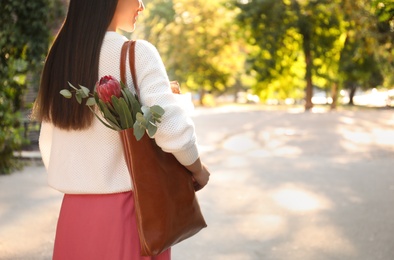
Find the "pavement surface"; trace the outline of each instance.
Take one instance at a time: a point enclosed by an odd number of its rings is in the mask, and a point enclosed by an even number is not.
[[[173,259],[224,260],[311,260],[354,259],[361,260],[394,260],[394,111],[381,109],[344,110],[328,112],[321,108],[305,114],[301,109],[286,110],[273,110],[252,106],[229,106],[209,109],[197,109],[193,117],[195,122],[203,160],[209,167],[212,173],[209,186],[197,193],[208,227],[193,237],[173,247]],[[62,194],[47,187],[45,169],[37,160],[32,165],[10,175],[0,177],[0,259],[51,259],[53,240]]]

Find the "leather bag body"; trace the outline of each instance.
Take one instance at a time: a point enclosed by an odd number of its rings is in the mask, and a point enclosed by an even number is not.
[[[132,180],[136,211],[137,224],[141,246],[141,255],[146,256],[152,256],[157,255],[179,242],[196,234],[203,228],[207,226],[201,211],[195,194],[194,187],[190,172],[182,165],[178,161],[171,153],[165,153],[156,143],[156,142],[145,133],[141,140],[137,141],[133,133],[133,128],[120,131],[120,133],[125,157],[129,172]],[[125,84],[125,66],[127,51],[129,48],[129,56],[130,66],[135,87],[138,94],[134,63],[134,48],[135,42],[126,42],[122,49],[121,64],[121,79]]]

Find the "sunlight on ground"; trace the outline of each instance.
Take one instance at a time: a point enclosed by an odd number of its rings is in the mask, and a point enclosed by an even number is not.
[[[303,259],[307,260],[330,259],[365,259],[363,258],[356,258],[358,254],[357,250],[350,240],[349,241],[340,229],[328,223],[321,222],[313,224],[302,225],[291,233],[289,237],[286,238],[286,242],[281,244],[277,244],[271,249],[277,258],[274,259]]]
[[[343,256],[343,259],[357,255],[357,250],[341,228],[333,223],[327,214],[336,210],[334,202],[323,194],[300,183],[285,183],[276,187],[266,187],[263,183],[254,182],[250,179],[254,175],[243,166],[245,162],[241,156],[230,156],[225,165],[229,168],[213,176],[212,184],[220,184],[216,186],[215,192],[219,196],[215,196],[216,208],[226,216],[217,223],[211,223],[211,233],[203,234],[211,239],[212,237],[231,240],[254,241],[262,243],[271,250],[270,255],[283,259],[291,259],[290,256],[300,259],[317,259],[321,253]],[[350,189],[340,191],[353,202],[360,203],[360,198]],[[231,223],[231,229],[224,231],[220,229],[226,223]],[[215,259],[225,259],[226,255],[222,253],[215,255]],[[229,187],[234,188],[232,192],[227,191]],[[233,165],[226,164],[231,161]],[[249,259],[246,254],[244,259]],[[218,194],[228,194],[221,196]],[[232,252],[232,256],[237,255]],[[273,246],[270,248],[271,242]]]
[[[295,244],[298,248],[307,249],[313,249],[315,254],[320,251],[321,252],[342,253],[340,254],[350,256],[356,254],[356,250],[352,244],[341,231],[339,228],[332,225],[328,223],[309,223],[298,230],[293,236],[292,241],[294,247]]]
[[[362,124],[358,123],[357,127],[353,126],[356,123],[354,119],[350,117],[342,117],[338,120],[344,125],[339,125],[337,128],[337,132],[344,138],[339,142],[344,148],[350,151],[361,152],[368,152],[370,149],[369,145],[381,145],[388,148],[392,149],[394,145],[394,132],[393,128],[383,129],[373,129],[375,128],[373,124],[369,122],[365,122]]]
[[[326,198],[321,195],[312,192],[295,186],[291,184],[286,184],[273,192],[272,196],[275,202],[282,207],[293,212],[300,213],[309,212],[313,212],[323,210],[331,209],[333,206],[331,202]]]
[[[288,225],[287,220],[284,216],[271,214],[261,214],[259,215],[251,215],[244,217],[238,221],[235,227],[240,234],[245,238],[251,240],[268,241],[287,234],[289,228]]]
[[[296,135],[296,131],[292,129],[282,128],[277,128],[279,129],[274,129],[272,134],[265,132],[258,133],[258,140],[261,140],[261,142],[257,142],[255,137],[252,132],[245,132],[245,133],[232,136],[224,141],[222,145],[224,149],[234,152],[239,153],[243,153],[243,156],[260,157],[276,156],[291,157],[297,157],[302,153],[302,149],[300,147],[285,145],[286,141],[279,138],[274,138],[277,136],[284,136],[291,137]],[[237,162],[231,162],[232,165]]]
[[[299,156],[303,152],[301,148],[293,146],[284,146],[286,147],[282,147],[275,149],[274,154],[276,156],[291,157],[295,158]]]
[[[224,144],[223,142],[223,147],[228,150],[236,152],[245,152],[250,150],[257,149],[259,146],[253,138],[253,132],[246,132],[246,133],[235,135],[225,140]]]
[[[389,130],[377,129],[373,129],[372,131],[372,135],[373,135],[375,140],[375,144],[389,146],[394,147],[394,129]]]
[[[230,156],[225,159],[224,163],[227,167],[234,168],[240,168],[245,167],[249,165],[249,161],[242,156]]]
[[[239,259],[246,260],[254,260],[255,258],[251,256],[249,252],[247,253],[229,253],[217,254],[211,259],[220,260],[241,260]]]
[[[384,120],[387,116],[374,120],[366,113],[357,118],[353,112],[333,112],[322,116],[321,124],[313,125],[314,120],[321,117],[311,113],[289,117],[292,120],[300,120],[299,125],[293,126],[294,121],[285,121],[280,118],[272,123],[260,125],[260,121],[249,120],[240,130],[216,134],[218,155],[226,155],[216,160],[218,164],[211,177],[211,188],[202,201],[214,201],[206,210],[210,228],[200,234],[211,243],[221,240],[231,241],[235,244],[247,244],[242,253],[250,249],[249,253],[243,254],[236,248],[226,243],[223,251],[212,253],[213,259],[244,259],[277,259],[302,259],[306,260],[325,259],[359,259],[365,243],[364,238],[368,228],[359,223],[359,216],[353,216],[354,223],[346,220],[349,214],[358,214],[369,203],[365,194],[357,188],[361,183],[359,179],[353,182],[353,175],[349,175],[352,165],[363,165],[365,156],[353,156],[360,153],[391,156],[391,152],[394,148],[394,128]],[[314,109],[312,113],[320,113],[324,110]],[[215,152],[211,150],[210,158],[215,158]],[[387,188],[391,190],[394,186],[388,183]],[[352,226],[361,225],[356,231]],[[307,149],[319,145],[318,149]],[[221,218],[214,218],[215,214],[219,214]]]

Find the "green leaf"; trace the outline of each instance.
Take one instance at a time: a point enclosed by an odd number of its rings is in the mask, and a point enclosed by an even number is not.
[[[79,90],[77,88],[73,86],[70,82],[68,82],[69,86],[75,90]]]
[[[94,97],[91,97],[87,99],[86,104],[88,106],[92,106],[96,105],[96,101]]]
[[[120,98],[120,104],[124,112],[126,123],[126,128],[132,128],[133,126],[134,121],[132,117],[132,114],[128,105],[124,98]]]
[[[82,102],[82,98],[80,92],[77,91],[75,96],[78,103],[81,104]]]
[[[127,104],[127,106],[131,108],[131,102],[127,96],[126,91],[125,93],[124,89],[121,90],[122,95],[124,98]]]
[[[103,116],[108,122],[112,122],[115,125],[120,129],[121,129],[120,123],[118,121],[114,116],[109,110],[106,104],[101,100],[99,100],[99,106],[103,114]]]
[[[152,121],[152,113],[151,115],[150,111],[147,112],[143,114],[143,115],[146,121],[147,122]]]
[[[120,121],[120,126],[121,124],[122,129],[126,129],[127,127],[127,122],[125,112],[122,107],[120,103],[120,101],[117,97],[113,96],[111,98],[112,104],[116,112],[119,117]]]
[[[153,137],[157,131],[157,126],[151,123],[150,122],[147,126],[148,135],[151,137]]]
[[[140,103],[139,102],[136,95],[133,95],[130,93],[133,97],[131,97],[131,106],[132,110],[133,120],[136,120],[136,116],[137,114],[142,112]]]
[[[106,104],[100,100],[95,98],[96,103],[99,107],[99,109],[102,113],[105,108],[103,107],[107,105]]]
[[[100,104],[99,100],[100,102],[100,100],[98,96],[97,92],[93,92],[95,93],[93,95],[95,99],[97,104]],[[116,113],[112,106],[113,105],[107,104],[109,105],[106,105],[109,110],[113,113]],[[104,104],[106,103],[102,101],[103,105]],[[100,108],[102,111],[101,107]]]
[[[123,129],[121,128],[118,121],[116,120],[114,121],[107,117],[107,118],[104,119],[109,123],[107,124],[109,124],[114,128],[119,131]]]
[[[142,106],[141,109],[143,113],[144,114],[148,114],[149,113],[150,115],[150,108],[147,106]]]
[[[160,117],[164,115],[165,112],[163,108],[157,105],[155,105],[150,108],[151,112],[160,116]]]
[[[145,133],[145,129],[137,120],[134,124],[133,128],[134,130],[134,135],[137,141],[138,141],[142,138]]]
[[[72,93],[68,90],[66,89],[64,89],[60,91],[60,93],[63,97],[67,98],[71,98],[72,97]]]
[[[136,115],[136,121],[140,123],[141,125],[146,126],[148,121],[147,121],[145,117],[142,113],[138,112]]]
[[[100,122],[102,123],[107,127],[113,130],[117,130],[120,131],[120,130],[117,126],[112,124],[112,123],[109,122],[109,123],[104,122],[95,112],[90,106],[89,108]]]
[[[82,98],[86,98],[89,97],[90,90],[88,88],[81,85],[78,86],[81,88],[81,94]]]

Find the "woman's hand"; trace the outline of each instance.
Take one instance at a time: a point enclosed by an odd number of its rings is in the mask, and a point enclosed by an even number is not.
[[[170,81],[170,83],[171,89],[174,94],[181,94],[180,90],[180,86],[178,82],[176,81]]]
[[[204,164],[200,165],[202,166],[201,170],[197,172],[193,172],[192,175],[194,176],[192,176],[194,184],[194,188],[196,192],[206,186],[209,180],[210,174],[209,170],[207,168]]]

